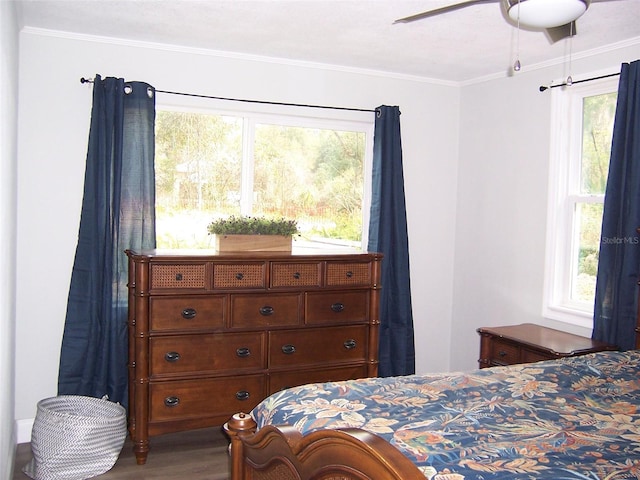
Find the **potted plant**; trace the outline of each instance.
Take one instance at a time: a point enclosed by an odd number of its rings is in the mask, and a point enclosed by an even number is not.
[[[229,216],[231,217],[216,219],[207,226],[208,233],[215,236],[215,249],[221,252],[246,251],[291,251],[292,245],[292,236],[298,233],[297,221],[283,218],[274,218],[243,216]]]

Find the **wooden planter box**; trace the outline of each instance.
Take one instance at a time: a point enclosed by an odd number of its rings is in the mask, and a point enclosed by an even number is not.
[[[221,235],[215,234],[215,249],[219,252],[252,252],[267,251],[290,252],[292,249],[292,236],[268,235]]]

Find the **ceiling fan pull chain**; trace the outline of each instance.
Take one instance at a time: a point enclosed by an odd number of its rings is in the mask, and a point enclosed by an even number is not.
[[[519,58],[520,36],[520,0],[518,0],[517,9],[517,22],[516,45],[516,60],[513,66],[513,70],[518,73],[521,69],[521,63]]]
[[[574,22],[571,22],[570,27],[570,33],[568,41],[569,41],[569,67],[568,71],[569,73],[567,78],[565,82],[567,86],[571,86],[573,84],[572,73],[572,48],[573,28]]]

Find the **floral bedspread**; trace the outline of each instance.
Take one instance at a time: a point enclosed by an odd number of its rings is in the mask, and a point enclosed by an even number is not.
[[[251,412],[259,426],[289,424],[305,433],[316,429],[358,427],[379,435],[398,448],[431,480],[476,479],[613,479],[640,478],[640,351],[600,353],[566,359],[506,367],[497,367],[461,373],[380,378],[306,385],[281,391],[264,400]]]

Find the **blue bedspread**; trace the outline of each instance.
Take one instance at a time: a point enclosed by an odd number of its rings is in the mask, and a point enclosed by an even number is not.
[[[480,479],[607,479],[640,478],[640,351],[599,353],[580,357],[507,367],[497,367],[461,373],[396,377],[313,384],[284,390],[266,399],[253,410],[252,414],[259,426],[290,424],[304,433],[323,428],[358,427],[379,435],[398,448],[418,466],[429,480]]]

